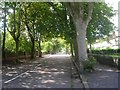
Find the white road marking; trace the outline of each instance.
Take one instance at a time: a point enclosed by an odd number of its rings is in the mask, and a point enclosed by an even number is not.
[[[31,71],[29,70],[25,72],[11,79],[4,82],[6,84],[14,80],[27,73]],[[33,70],[40,66],[42,64],[38,64]]]
[[[31,71],[29,70],[25,72],[11,79],[4,82],[6,84],[14,80],[27,73]],[[33,70],[34,70],[41,65],[41,63],[36,66],[35,67]],[[51,56],[47,56],[49,57],[42,59],[45,60],[43,59],[47,59]]]
[[[25,72],[11,79],[4,82],[6,84],[14,80],[28,72],[28,71]]]

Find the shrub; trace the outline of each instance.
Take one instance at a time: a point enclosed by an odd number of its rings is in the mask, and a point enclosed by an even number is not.
[[[88,58],[89,59],[83,62],[84,70],[90,72],[94,70],[94,67],[96,63],[96,59],[92,56],[91,56]]]
[[[119,53],[120,51],[120,49],[104,49],[100,50],[92,50],[92,53],[95,54],[108,54]]]

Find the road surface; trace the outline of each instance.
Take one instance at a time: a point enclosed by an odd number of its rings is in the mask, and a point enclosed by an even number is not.
[[[3,68],[2,77],[2,87],[5,88],[83,88],[83,87],[79,78],[76,78],[78,79],[72,77],[72,73],[76,72],[75,71],[75,70],[71,68],[73,68],[73,64],[72,66],[70,59],[70,55],[50,55],[43,58],[39,58],[39,59],[27,64],[19,66],[12,67],[8,67],[4,69]]]

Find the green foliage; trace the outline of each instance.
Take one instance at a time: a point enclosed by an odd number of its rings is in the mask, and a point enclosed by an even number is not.
[[[51,40],[44,42],[42,42],[42,52],[45,53],[53,53],[64,52],[66,47],[65,43],[66,44],[65,42],[66,41],[60,38],[52,38]]]
[[[13,38],[10,34],[10,33],[7,32],[6,35],[6,39],[7,37],[5,44],[6,42],[6,48],[8,51],[15,52],[15,43]]]
[[[84,70],[90,72],[94,70],[94,67],[96,63],[96,59],[92,56],[90,56],[88,60],[84,61],[83,60],[83,64]]]
[[[42,52],[44,53],[48,53],[52,51],[53,47],[52,42],[48,42],[50,41],[46,42],[43,42],[42,45]]]
[[[41,40],[42,44],[42,52],[49,53],[55,53],[61,51],[63,52],[70,48],[69,45],[69,43],[74,41],[76,37],[76,29],[74,25],[70,15],[68,15],[68,12],[66,8],[60,3],[52,3],[44,2],[40,3],[30,2],[16,3],[8,2],[7,4],[8,9],[14,10],[13,9],[15,8],[15,14],[12,12],[11,11],[8,17],[7,25],[10,33],[9,34],[7,30],[6,43],[6,49],[12,52],[15,52],[15,40],[17,41],[18,38],[19,42],[19,51],[25,52],[29,53],[31,50],[31,40],[29,39],[34,39],[36,46],[35,44],[35,49],[38,50],[38,43],[37,45],[38,40]],[[112,8],[106,6],[108,5],[104,4],[97,3],[95,5],[93,14],[92,19],[88,27],[87,34],[88,43],[92,43],[99,37],[98,34],[102,37],[105,35],[109,35],[107,34],[113,29],[113,25],[109,20],[113,14]],[[88,17],[87,16],[87,11],[88,7],[86,3],[84,4],[86,8],[84,12],[85,13],[84,18]],[[26,24],[27,24],[29,28],[28,32],[27,29]],[[15,17],[15,21],[14,19]],[[14,25],[15,23],[15,27]]]
[[[95,54],[104,54],[102,55],[107,54],[112,54],[119,53],[119,49],[103,49],[99,50],[92,50],[92,53]]]
[[[24,36],[23,35],[20,39],[19,45],[20,45],[19,51],[26,52],[26,53],[30,53],[31,49],[30,46],[31,48],[31,44],[30,40],[29,40]]]
[[[113,17],[115,15],[115,11],[114,13],[113,8],[108,6],[107,4],[103,3],[95,3],[93,12],[92,19],[88,25],[87,32],[87,39],[88,43],[92,44],[93,43],[98,39],[103,38],[106,36],[108,36],[110,32],[114,30],[114,24],[110,21],[111,17]]]

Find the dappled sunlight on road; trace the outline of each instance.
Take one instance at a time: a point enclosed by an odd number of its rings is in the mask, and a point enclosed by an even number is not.
[[[61,57],[65,58],[63,57],[69,57],[71,55],[67,54],[50,54],[50,57],[59,57],[57,58]]]
[[[109,66],[99,64],[97,65],[96,65],[95,69],[96,71],[100,71],[113,72],[120,72],[117,68],[114,68]]]
[[[41,83],[55,83],[55,80],[42,80]]]
[[[17,71],[12,71],[5,74],[8,76],[12,76],[13,74],[17,74]]]
[[[97,68],[95,69],[99,71],[103,71],[114,72],[119,72],[117,69],[116,71],[112,69],[101,69]]]
[[[4,84],[4,87],[8,87],[12,88],[10,87],[19,88],[70,88],[71,86],[70,65],[70,60],[69,62],[70,56],[71,55],[61,54],[53,54],[55,55],[50,55],[48,59],[42,61],[39,66],[32,70],[32,69],[23,74],[14,80],[9,82],[10,83]],[[17,84],[17,85],[14,84],[18,83]],[[10,74],[12,73],[7,73]],[[30,64],[29,66],[31,66]],[[14,71],[13,73],[15,73]]]
[[[95,68],[95,71],[91,73],[89,73],[88,79],[88,83],[91,89],[92,88],[97,88],[95,87],[100,88],[118,88],[119,84],[118,86],[119,72],[118,74],[119,71],[115,68],[110,67],[105,65],[98,64]]]

